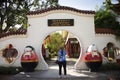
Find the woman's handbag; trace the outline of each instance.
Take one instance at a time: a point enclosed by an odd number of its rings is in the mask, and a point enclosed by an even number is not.
[[[54,62],[57,64],[59,64],[59,61],[57,60]]]
[[[57,60],[54,62],[57,64],[59,64],[58,58],[57,56]]]

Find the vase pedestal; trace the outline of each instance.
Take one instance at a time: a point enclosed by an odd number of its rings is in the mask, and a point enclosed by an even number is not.
[[[120,66],[120,59],[116,59],[116,61]]]
[[[22,66],[24,71],[27,72],[33,72],[36,67],[38,63],[39,62],[21,62],[21,66]]]
[[[102,63],[102,61],[97,61],[95,62],[85,62],[85,63],[92,73],[93,72],[97,72],[99,69]]]

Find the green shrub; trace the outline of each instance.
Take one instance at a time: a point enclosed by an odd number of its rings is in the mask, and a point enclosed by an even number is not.
[[[0,67],[0,74],[16,74],[24,70],[20,67]]]
[[[107,64],[103,64],[100,68],[100,72],[102,70],[103,71],[116,70],[120,70],[120,64],[114,63],[105,63]]]

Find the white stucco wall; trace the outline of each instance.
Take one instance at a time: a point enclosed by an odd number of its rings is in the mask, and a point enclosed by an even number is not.
[[[106,47],[107,43],[111,42],[116,46],[114,47],[119,47],[120,49],[120,42],[116,40],[116,39],[115,35],[111,34],[96,34],[95,37],[95,41],[97,42],[95,42],[97,46],[99,51],[102,53],[103,53],[103,48]]]

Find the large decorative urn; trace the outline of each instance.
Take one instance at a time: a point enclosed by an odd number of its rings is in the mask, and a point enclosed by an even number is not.
[[[91,71],[91,72],[95,72],[98,71],[98,70],[102,64],[102,56],[98,51],[95,45],[96,44],[93,44],[89,46],[85,56],[85,63],[87,66]]]
[[[24,53],[22,54],[21,61],[21,66],[22,66],[24,71],[27,72],[33,72],[36,67],[38,63],[38,57],[35,52],[34,48],[31,46],[26,46],[24,50]]]

